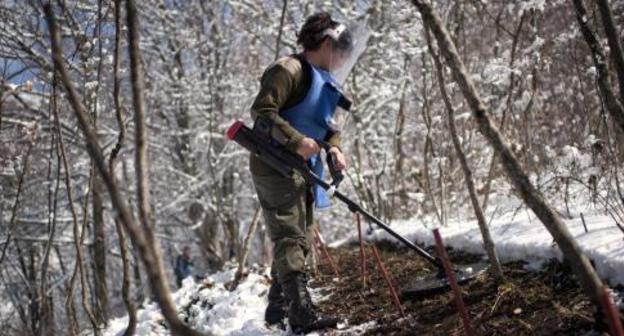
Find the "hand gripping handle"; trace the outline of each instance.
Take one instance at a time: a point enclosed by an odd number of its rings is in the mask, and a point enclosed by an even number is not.
[[[331,185],[332,189],[327,191],[331,196],[336,189],[344,178],[344,174],[336,168],[336,159],[335,154],[330,152],[332,146],[327,142],[322,140],[316,139],[318,145],[325,150],[326,154],[326,159],[327,163],[332,179]]]

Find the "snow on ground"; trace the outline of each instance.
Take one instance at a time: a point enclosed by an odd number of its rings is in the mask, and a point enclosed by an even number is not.
[[[199,331],[209,331],[215,335],[239,336],[246,335],[269,335],[273,336],[290,335],[287,331],[267,328],[264,323],[264,313],[269,285],[266,275],[267,270],[252,272],[233,292],[224,288],[234,277],[235,265],[230,265],[226,270],[212,275],[199,284],[188,278],[173,296],[181,318]],[[536,268],[549,259],[561,259],[561,253],[540,221],[529,210],[518,213],[508,213],[490,222],[490,229],[502,262],[522,260],[527,261],[530,267]],[[595,262],[599,275],[613,286],[624,285],[624,235],[609,216],[595,214],[584,218],[589,232],[585,232],[581,219],[566,220],[569,229],[587,255]],[[450,222],[446,227],[439,228],[447,246],[473,253],[484,253],[481,243],[481,236],[476,220]],[[138,313],[137,335],[169,335],[157,305],[148,301]],[[432,225],[426,226],[417,219],[393,222],[390,227],[410,239],[426,245],[433,245]],[[127,324],[127,316],[110,321],[104,336],[121,336]],[[375,321],[366,324],[336,331],[335,334],[357,335],[374,326]],[[389,234],[379,229],[366,236],[368,241],[395,240]],[[325,291],[312,290],[314,301],[332,299]],[[336,246],[357,240],[357,233],[349,238],[332,244]]]
[[[264,321],[264,310],[266,306],[269,286],[265,273],[258,272],[250,274],[234,291],[230,291],[225,288],[226,284],[233,280],[236,268],[233,264],[227,270],[212,275],[203,281],[195,283],[191,278],[185,280],[182,287],[172,295],[181,318],[187,322],[191,327],[204,332],[210,331],[214,335],[232,336],[255,335],[273,336],[290,335],[290,333],[276,328],[271,329],[266,327]],[[168,330],[164,328],[164,320],[156,303],[149,302],[137,312],[138,323],[136,335],[144,336],[152,336],[169,335]],[[104,336],[122,336],[129,319],[125,316],[120,318],[109,321],[109,327],[103,332]],[[370,322],[364,325],[336,331],[336,335],[344,334],[356,335],[374,326],[374,322]],[[330,297],[314,289],[311,293],[316,302]],[[318,335],[316,332],[307,335]]]
[[[524,211],[517,214],[508,213],[493,220],[489,226],[499,257],[503,262],[523,260],[528,262],[530,267],[539,268],[543,262],[553,259],[562,260],[562,254],[554,242],[552,237],[543,225],[532,212]],[[581,219],[565,220],[569,230],[588,257],[594,261],[600,277],[608,281],[611,286],[624,285],[624,233],[620,231],[611,217],[603,215],[585,216],[588,232],[586,233]],[[484,254],[481,234],[476,220],[464,221],[458,222],[451,222],[445,227],[439,228],[446,246],[472,253]],[[418,219],[396,221],[391,224],[391,228],[407,238],[430,247],[435,244],[432,232],[434,225],[426,225]],[[400,243],[383,230],[377,229],[368,235],[364,234],[367,240],[372,241],[388,240]],[[332,244],[338,246],[345,243],[351,243],[357,241],[357,232],[350,237]]]
[[[191,326],[201,331],[210,331],[216,335],[281,335],[281,331],[272,331],[264,326],[263,315],[267,300],[266,296],[269,285],[265,277],[261,274],[251,273],[245,281],[241,282],[237,289],[231,292],[225,288],[226,284],[234,278],[235,268],[230,268],[225,271],[214,274],[201,282],[196,282],[190,278],[184,280],[182,288],[173,294],[173,299],[178,309],[181,318],[186,319]],[[163,327],[163,318],[156,303],[151,302],[138,312],[138,321],[137,335],[169,335],[168,331]],[[107,336],[118,336],[122,335],[127,325],[127,316],[110,321],[110,326],[103,335]]]
[[[236,290],[231,292],[224,287],[234,278],[235,265],[228,265],[224,271],[211,275],[199,284],[190,279],[185,280],[182,287],[172,295],[181,318],[192,327],[201,331],[209,331],[215,335],[233,336],[252,335],[283,336],[291,333],[276,328],[272,329],[265,327],[264,313],[269,285],[267,278],[268,270],[254,267],[248,277],[240,283]],[[528,268],[537,269],[545,262],[552,259],[561,260],[562,256],[551,236],[532,212],[523,207],[521,202],[512,196],[500,193],[491,199],[494,210],[486,216],[494,218],[488,224],[502,262],[525,260]],[[599,275],[612,286],[624,285],[624,233],[620,231],[613,219],[585,200],[575,199],[569,208],[559,204],[556,209],[561,213],[569,213],[575,219],[565,220],[568,228],[583,250],[595,263]],[[439,228],[446,246],[472,253],[484,254],[481,236],[476,220],[471,219],[469,210],[457,210],[458,217],[450,220],[447,226]],[[434,244],[431,229],[438,226],[433,216],[392,222],[391,227],[399,233],[416,242],[430,246]],[[138,312],[138,323],[136,335],[169,335],[157,304],[147,301]],[[341,330],[332,331],[332,335],[358,335],[373,327],[375,320],[358,326],[341,325]],[[104,331],[104,336],[121,336],[127,324],[127,316],[109,321],[109,327]],[[369,241],[396,241],[382,229],[378,229],[363,235]],[[325,290],[311,290],[314,301],[331,300],[331,293]],[[351,236],[330,245],[336,247],[346,243],[357,242],[357,232],[352,232]],[[585,213],[586,233],[580,216],[581,212]],[[624,298],[615,296],[619,306],[624,305]],[[582,199],[586,194],[579,193]]]

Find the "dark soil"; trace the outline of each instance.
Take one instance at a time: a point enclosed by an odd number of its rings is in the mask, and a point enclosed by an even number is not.
[[[492,275],[484,274],[460,288],[476,335],[583,335],[592,330],[600,329],[600,324],[595,323],[593,306],[583,294],[577,282],[564,265],[554,261],[547,264],[539,273],[525,270],[522,263],[512,263],[503,265],[507,283],[497,285]],[[319,303],[320,311],[346,318],[350,327],[374,320],[378,323],[367,335],[465,335],[455,307],[452,294],[448,292],[417,299],[401,299],[407,318],[402,318],[392,300],[387,286],[377,269],[368,248],[367,253],[368,286],[363,286],[360,270],[359,246],[352,246],[330,251],[339,268],[341,277],[336,282],[327,262],[322,257],[319,263],[319,272],[313,284],[331,289],[331,297]],[[434,271],[423,259],[410,252],[386,245],[380,247],[382,259],[399,291],[418,275]],[[449,251],[452,262],[459,265],[480,261],[481,257]]]

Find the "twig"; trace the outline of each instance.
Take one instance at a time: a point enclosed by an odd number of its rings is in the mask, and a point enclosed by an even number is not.
[[[244,239],[242,250],[239,254],[240,256],[238,261],[239,265],[235,275],[235,279],[230,287],[230,291],[235,290],[243,276],[247,257],[251,244],[251,239],[253,236],[261,217],[262,210],[260,206],[258,206],[255,211],[247,233]]]
[[[27,150],[25,154],[22,166],[22,171],[19,178],[15,200],[12,208],[11,217],[9,221],[7,238],[6,238],[0,258],[0,266],[4,260],[13,232],[16,220],[17,212],[19,208],[20,204],[20,199],[24,178],[30,167],[30,157],[32,149],[35,143],[35,138],[34,135],[29,144]]]
[[[280,47],[281,39],[286,11],[288,0],[283,0],[283,4],[278,33],[275,50],[275,55],[274,60],[277,60],[279,56]]]

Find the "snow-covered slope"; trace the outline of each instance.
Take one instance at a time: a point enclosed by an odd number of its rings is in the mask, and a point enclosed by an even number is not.
[[[531,212],[523,211],[515,216],[511,213],[501,216],[490,223],[490,230],[500,258],[502,262],[525,260],[535,267],[539,267],[541,263],[550,259],[562,259],[562,255],[551,236],[540,221]],[[611,286],[624,285],[624,233],[620,231],[615,222],[608,216],[596,215],[584,218],[588,231],[586,233],[581,219],[566,220],[569,230],[579,243],[582,249],[594,262],[600,277],[608,281]],[[472,253],[485,253],[483,248],[481,235],[476,220],[451,223],[446,227],[441,227],[440,231],[446,246]],[[391,227],[399,233],[416,242],[430,246],[434,244],[432,227],[427,227],[417,219],[393,222]],[[382,230],[375,230],[369,235],[365,235],[369,241],[386,240],[399,242]],[[333,244],[336,246],[342,244],[356,241],[357,233],[347,239]]]
[[[225,271],[214,274],[201,283],[197,283],[190,279],[185,280],[181,289],[174,293],[173,297],[182,319],[194,328],[218,335],[289,335],[285,330],[267,328],[264,323],[264,309],[266,305],[269,285],[266,275],[268,270],[254,269],[244,281],[233,292],[226,289],[227,284],[234,278],[235,266],[231,264]],[[497,218],[490,223],[490,229],[502,262],[522,260],[527,261],[530,267],[538,268],[542,263],[551,259],[561,259],[561,253],[540,221],[531,212],[523,210],[517,213],[510,212]],[[568,227],[587,255],[595,262],[599,275],[613,286],[624,285],[624,235],[610,217],[597,214],[585,217],[587,233],[581,219],[567,220]],[[476,221],[463,221],[450,222],[447,227],[439,228],[447,246],[472,253],[484,253],[481,243],[481,235]],[[153,302],[145,304],[138,314],[139,323],[136,335],[169,335],[157,305]],[[410,239],[426,245],[433,245],[432,225],[426,226],[418,219],[393,222],[390,227]],[[127,324],[127,316],[109,322],[109,327],[104,331],[105,336],[121,336]],[[345,334],[354,335],[374,326],[375,321],[365,324],[331,332],[336,335]],[[369,235],[363,235],[370,241],[395,240],[383,230],[375,230]],[[335,246],[357,241],[357,231],[351,237],[333,244]],[[314,301],[324,300],[320,294],[313,292]]]
[[[278,328],[268,328],[264,321],[264,311],[267,304],[267,296],[269,285],[265,271],[254,269],[239,285],[233,292],[225,288],[234,277],[236,266],[230,264],[227,270],[212,275],[201,282],[195,282],[190,278],[185,280],[182,287],[172,295],[181,318],[192,327],[200,331],[207,332],[220,336],[253,336],[258,335],[267,336],[290,335],[290,331],[284,331]],[[164,319],[156,303],[148,302],[144,307],[138,311],[138,323],[136,335],[143,336],[160,336],[171,335],[165,327]],[[109,327],[103,332],[104,336],[119,336],[123,335],[129,319],[125,316],[120,318],[109,321]],[[352,326],[345,330],[343,324],[338,325],[343,330],[333,330],[334,335],[355,335],[375,325],[374,320],[361,326]],[[311,290],[313,301],[318,302],[329,298],[322,295],[319,290]],[[307,335],[318,335],[318,333],[311,333]]]
[[[264,311],[267,301],[266,295],[269,287],[267,278],[260,274],[252,273],[233,291],[226,290],[225,285],[234,278],[235,269],[231,268],[212,275],[200,283],[195,282],[189,278],[184,281],[182,288],[173,294],[174,301],[183,319],[193,327],[201,331],[209,331],[216,335],[279,335],[283,333],[279,330],[270,330],[264,326]],[[138,321],[137,335],[169,335],[168,329],[164,328],[163,318],[156,303],[151,302],[138,312]],[[127,316],[110,321],[108,329],[104,332],[104,336],[118,336],[122,335],[127,325]]]

